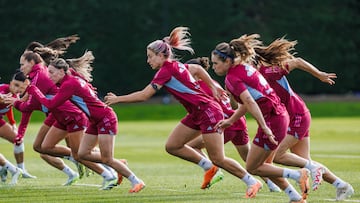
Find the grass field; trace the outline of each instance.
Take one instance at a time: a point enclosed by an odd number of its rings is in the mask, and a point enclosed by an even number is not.
[[[128,202],[204,202],[208,203],[223,202],[251,202],[258,203],[262,202],[271,203],[288,202],[287,196],[283,193],[270,193],[266,186],[260,191],[255,199],[243,199],[246,187],[243,182],[225,172],[225,179],[208,190],[201,190],[200,187],[204,172],[197,166],[168,155],[163,148],[168,134],[178,121],[125,121],[119,123],[119,133],[116,140],[115,153],[116,158],[127,158],[129,166],[138,176],[144,180],[147,186],[143,191],[137,194],[127,194],[131,184],[125,179],[122,184],[110,191],[99,191],[98,187],[102,181],[101,176],[95,175],[82,179],[73,186],[61,186],[66,180],[66,176],[61,172],[47,165],[32,149],[32,142],[40,124],[32,123],[29,127],[25,140],[26,152],[26,166],[29,172],[37,176],[36,180],[20,179],[17,186],[11,187],[4,185],[0,185],[0,202]],[[311,150],[313,159],[323,163],[340,177],[352,184],[355,190],[355,195],[347,202],[360,202],[360,153],[360,117],[350,118],[313,118],[311,132],[312,146]],[[323,183],[318,191],[311,192],[308,202],[333,202],[335,197],[335,188],[329,184]],[[14,162],[12,145],[0,139],[1,151],[10,161]],[[240,160],[240,159],[230,142],[225,149],[228,156]],[[248,120],[249,134],[253,135],[256,127],[254,120]],[[66,161],[68,165],[75,169],[74,165]],[[243,165],[242,161],[238,161]]]

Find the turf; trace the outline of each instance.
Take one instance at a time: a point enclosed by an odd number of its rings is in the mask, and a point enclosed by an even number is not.
[[[130,184],[125,178],[122,184],[110,191],[101,191],[97,189],[103,180],[100,176],[94,175],[82,179],[73,186],[61,186],[66,180],[66,176],[61,172],[51,167],[39,158],[38,154],[32,150],[32,143],[40,125],[35,123],[30,124],[25,140],[26,152],[25,162],[28,171],[37,176],[36,180],[20,179],[17,186],[10,187],[5,184],[0,186],[0,202],[129,202],[205,202],[209,203],[226,202],[262,202],[271,203],[288,202],[287,196],[283,193],[270,193],[265,185],[255,199],[244,199],[245,183],[225,172],[225,179],[207,190],[200,190],[203,175],[203,171],[197,166],[169,155],[164,151],[164,146],[167,136],[178,121],[119,121],[119,133],[116,138],[115,151],[115,157],[128,159],[129,167],[146,182],[146,188],[138,194],[129,194]],[[360,202],[360,196],[358,192],[360,188],[360,126],[360,117],[350,118],[313,118],[311,133],[312,144],[311,149],[313,159],[323,163],[342,179],[351,183],[355,190],[355,195],[348,201],[353,202]],[[329,184],[323,183],[318,191],[310,193],[309,202],[333,202],[335,197],[335,188]],[[10,161],[14,162],[12,145],[0,139],[1,151]],[[225,148],[227,156],[241,160],[230,142]],[[256,127],[254,120],[249,120],[248,124],[250,135],[254,134]],[[71,168],[75,169],[74,165],[69,162],[65,161]],[[243,161],[238,161],[243,165]]]

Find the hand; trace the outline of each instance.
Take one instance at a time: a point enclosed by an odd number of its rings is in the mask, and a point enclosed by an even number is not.
[[[23,136],[21,136],[17,135],[14,141],[14,144],[19,145],[23,143]]]
[[[335,73],[331,73],[321,72],[319,76],[318,75],[318,79],[325,83],[328,83],[330,85],[334,85],[335,83],[335,81],[333,79],[337,78],[337,75]]]
[[[4,103],[9,105],[7,107],[13,106],[13,105],[15,102],[16,101],[19,99],[17,98],[12,97],[12,95],[6,95],[3,100]]]
[[[216,130],[221,129],[223,131],[224,129],[232,125],[232,121],[231,123],[229,119],[225,119],[220,121],[215,125],[215,129],[218,129]]]
[[[104,97],[105,101],[106,106],[107,105],[111,105],[117,103],[116,98],[117,100],[117,97],[114,93],[110,92],[111,93],[106,93],[108,94]]]
[[[263,130],[264,134],[265,134],[267,135],[270,142],[276,145],[278,145],[278,141],[275,140],[275,137],[272,132],[271,129],[266,126]]]

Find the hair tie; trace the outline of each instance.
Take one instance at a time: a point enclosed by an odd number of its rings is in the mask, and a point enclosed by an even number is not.
[[[225,59],[228,58],[234,59],[235,58],[231,56],[220,51],[216,49],[213,51],[220,56]]]

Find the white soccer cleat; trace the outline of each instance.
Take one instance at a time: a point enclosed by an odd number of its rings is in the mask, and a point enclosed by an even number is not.
[[[354,194],[354,190],[352,186],[348,183],[346,183],[346,186],[342,188],[337,188],[336,193],[336,200],[339,201],[344,200],[350,197]]]
[[[1,181],[5,183],[7,179],[7,170],[3,167],[0,171],[0,173]]]
[[[12,185],[16,185],[19,177],[21,177],[22,173],[22,170],[20,168],[16,168],[15,174],[14,172],[12,175],[12,176],[11,180],[9,184]]]
[[[70,175],[66,183],[63,184],[63,186],[69,186],[73,184],[79,180],[79,174],[75,173],[77,174],[75,174],[71,176]]]
[[[312,171],[311,169],[312,185],[312,189],[313,191],[317,190],[320,185],[321,185],[323,178],[323,174],[325,173],[325,169],[324,167],[319,165],[319,166],[315,168]]]
[[[108,180],[106,180],[104,179],[103,187],[99,189],[102,190],[111,190],[112,188],[117,186],[118,179],[116,176],[115,178]]]
[[[36,179],[37,177],[33,175],[32,175],[26,171],[23,171],[22,178]]]

